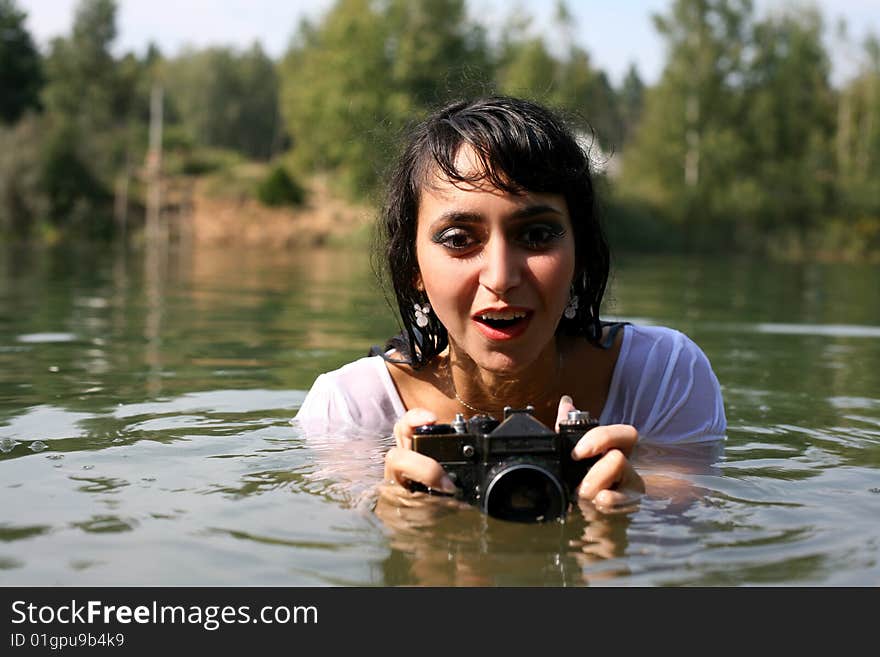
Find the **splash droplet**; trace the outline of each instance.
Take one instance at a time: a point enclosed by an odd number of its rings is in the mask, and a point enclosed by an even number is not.
[[[0,439],[0,452],[8,453],[12,451],[15,446],[19,444],[16,440],[7,437],[7,438]]]

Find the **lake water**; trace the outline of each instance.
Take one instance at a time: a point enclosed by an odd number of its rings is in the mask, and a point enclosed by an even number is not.
[[[607,316],[679,328],[697,341],[708,355],[722,384],[729,423],[728,440],[712,455],[640,452],[637,467],[686,482],[691,494],[682,497],[659,485],[628,512],[606,516],[588,508],[574,510],[565,522],[525,525],[500,521],[432,496],[377,503],[384,442],[358,438],[345,445],[307,441],[290,422],[315,376],[355,358],[396,330],[362,248],[274,254],[234,250],[150,257],[136,250],[73,248],[34,250],[6,247],[0,251],[0,585],[167,585],[386,586],[390,585],[707,586],[771,585],[870,586],[880,585],[880,271],[873,266],[768,264],[740,259],[619,256],[604,312]]]

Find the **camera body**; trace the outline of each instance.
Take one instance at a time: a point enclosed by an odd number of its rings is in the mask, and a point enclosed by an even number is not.
[[[460,413],[451,424],[422,425],[414,429],[413,450],[433,458],[442,465],[459,490],[458,497],[481,508],[487,515],[522,522],[540,522],[564,517],[575,489],[598,457],[575,461],[570,453],[584,433],[599,424],[587,412],[570,411],[566,420],[559,423],[559,432],[553,431],[536,419],[532,405],[522,409],[504,408],[504,420],[500,421],[488,415],[476,415],[467,420]]]

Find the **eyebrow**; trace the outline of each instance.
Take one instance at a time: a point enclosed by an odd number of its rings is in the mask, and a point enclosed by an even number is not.
[[[534,204],[519,209],[510,214],[510,218],[516,221],[549,214],[560,216],[564,215],[560,210],[552,206],[545,204]],[[445,223],[480,223],[484,218],[478,213],[454,210],[449,210],[441,214],[434,223],[444,222]]]

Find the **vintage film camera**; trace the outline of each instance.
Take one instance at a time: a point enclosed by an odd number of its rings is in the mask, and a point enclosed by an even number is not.
[[[571,451],[587,430],[599,425],[587,412],[570,411],[566,420],[560,423],[558,434],[533,417],[534,407],[528,406],[524,409],[505,408],[503,422],[488,415],[477,415],[467,420],[459,413],[451,424],[427,424],[414,428],[413,450],[433,458],[439,462],[459,489],[458,497],[479,507],[484,512],[494,517],[521,522],[540,522],[565,517],[575,488],[598,457],[576,461],[571,458]]]

